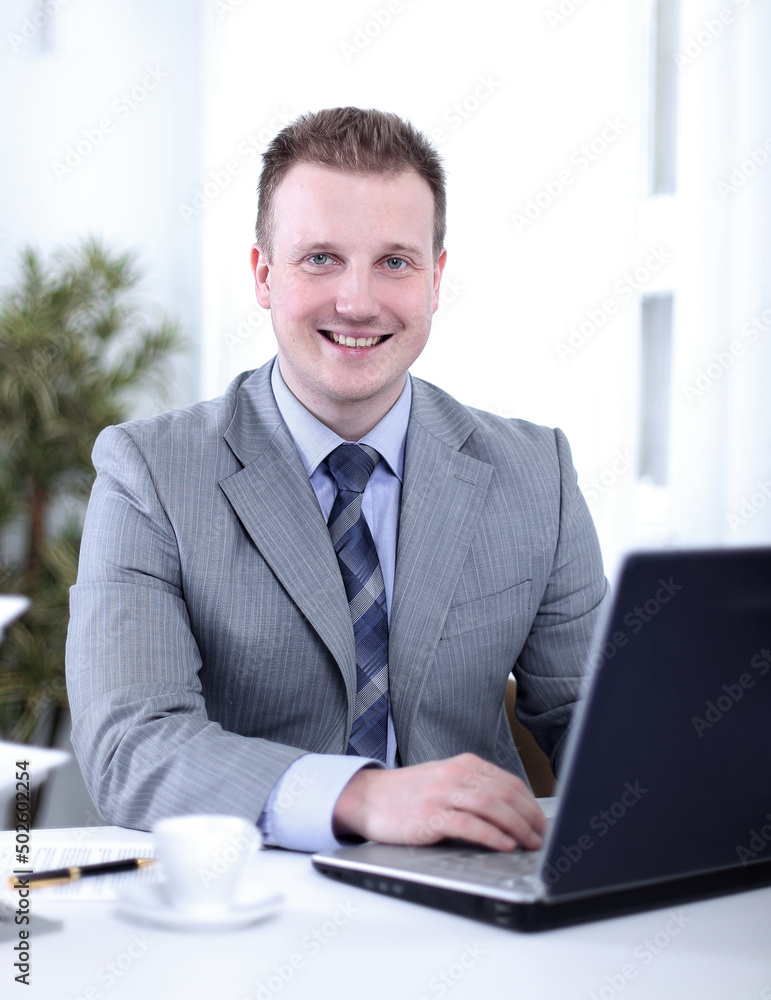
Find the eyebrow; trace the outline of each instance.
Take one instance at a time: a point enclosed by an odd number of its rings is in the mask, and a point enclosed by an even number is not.
[[[386,248],[385,256],[406,254],[414,258],[418,261],[426,260],[426,256],[421,248],[418,246],[407,244],[389,244]]]
[[[340,247],[334,240],[323,239],[316,241],[305,240],[292,246],[290,252],[292,258],[300,259],[310,253],[340,253]],[[379,255],[385,257],[401,255],[407,255],[419,263],[423,263],[428,259],[424,251],[418,245],[399,243],[391,243],[385,245]]]

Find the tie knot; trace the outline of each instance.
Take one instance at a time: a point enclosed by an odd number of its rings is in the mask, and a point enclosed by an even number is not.
[[[326,464],[337,483],[338,489],[362,494],[380,457],[377,451],[369,446],[353,444],[342,444],[332,451],[325,460]]]

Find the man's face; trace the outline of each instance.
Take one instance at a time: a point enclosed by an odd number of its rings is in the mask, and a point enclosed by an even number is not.
[[[301,162],[292,167],[276,190],[273,207],[274,225],[273,260],[269,262],[258,246],[251,250],[258,302],[271,311],[282,375],[295,396],[325,424],[337,430],[353,414],[361,437],[390,409],[404,386],[407,369],[420,354],[428,338],[432,315],[436,309],[445,253],[434,263],[432,248],[434,199],[427,182],[412,170],[397,174],[354,174]]]

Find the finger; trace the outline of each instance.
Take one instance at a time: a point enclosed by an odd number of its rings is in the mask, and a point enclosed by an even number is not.
[[[535,832],[542,836],[546,833],[547,825],[547,819],[542,809],[530,791],[524,787],[519,791],[515,791],[513,795],[502,801],[524,819]]]
[[[541,846],[535,841],[545,833],[547,823],[543,812],[527,786],[517,777],[471,755],[458,758],[458,763],[468,768],[468,773],[460,788],[451,794],[451,802],[457,807],[473,813],[497,825],[503,830],[529,846]]]
[[[516,843],[529,849],[538,849],[543,842],[542,837],[545,828],[540,821],[544,816],[534,800],[531,802],[523,795],[510,802],[497,795],[494,790],[480,792],[469,792],[457,791],[451,795],[451,803],[457,811],[467,813],[496,828],[505,836]]]
[[[460,811],[454,812],[444,811],[441,828],[433,827],[433,838],[423,843],[435,843],[443,839],[459,839],[498,851],[510,851],[521,845],[518,841],[507,834],[494,823],[490,823],[479,816],[466,812]]]

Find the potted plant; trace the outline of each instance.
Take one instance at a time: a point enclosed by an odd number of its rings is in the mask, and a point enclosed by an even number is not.
[[[90,458],[94,440],[102,428],[125,419],[136,393],[162,384],[169,355],[181,345],[176,325],[164,319],[147,320],[135,291],[139,278],[135,255],[112,252],[93,239],[53,254],[47,261],[31,248],[21,254],[19,281],[0,297],[0,592],[25,594],[31,599],[31,610],[8,630],[0,650],[0,735],[9,740],[44,743],[51,737],[61,708],[65,706],[64,649],[68,616],[68,591],[75,581],[83,512],[94,474]]]

